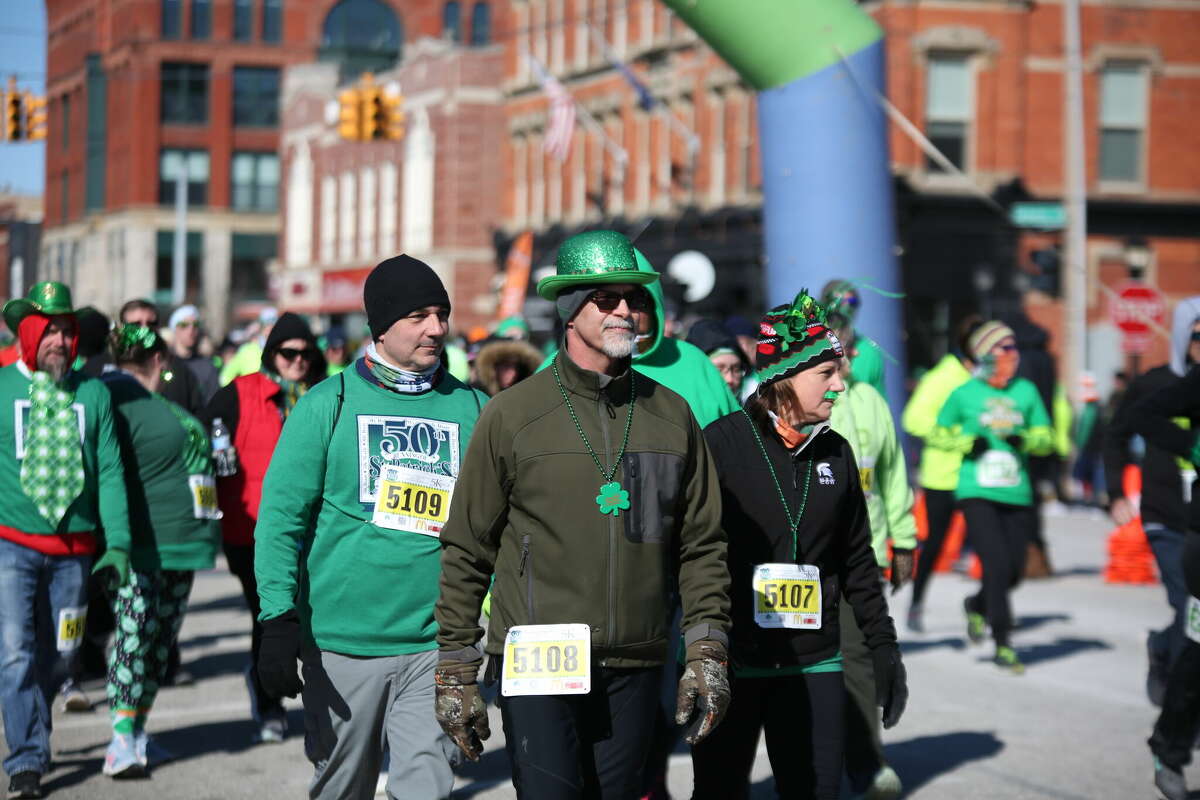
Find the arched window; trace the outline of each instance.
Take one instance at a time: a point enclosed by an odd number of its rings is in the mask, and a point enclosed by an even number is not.
[[[404,38],[403,24],[390,6],[380,0],[341,0],[326,16],[322,30],[320,60],[339,62],[341,77],[348,78],[365,71],[381,71],[395,64],[401,57]]]
[[[483,46],[488,44],[490,40],[490,6],[485,2],[476,2],[472,9],[471,31],[470,42],[471,46]]]
[[[461,14],[461,8],[458,0],[449,0],[444,4],[443,15],[443,29],[442,33],[443,37],[457,43],[461,43],[462,39]]]

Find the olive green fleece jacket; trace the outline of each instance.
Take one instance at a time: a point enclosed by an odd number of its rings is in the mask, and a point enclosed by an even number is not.
[[[554,361],[579,423],[603,465],[612,465],[622,444],[633,380],[636,393],[627,446],[613,478],[629,495],[630,507],[616,515],[602,513],[596,499],[605,480],[585,446],[556,382],[555,370],[547,368],[491,399],[478,420],[457,485],[448,522],[442,533],[442,570],[435,614],[439,629],[437,640],[443,659],[469,661],[478,658],[480,606],[495,573],[486,653],[500,654],[509,627],[530,624],[583,623],[591,627],[593,664],[623,668],[661,665],[668,657],[669,584],[676,575],[682,600],[685,640],[726,639],[729,626],[729,582],[718,479],[701,430],[683,398],[646,377],[629,371],[614,379],[579,368],[563,350]]]

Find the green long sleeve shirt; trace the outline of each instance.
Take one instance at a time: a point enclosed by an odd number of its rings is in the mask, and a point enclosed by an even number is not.
[[[103,532],[107,548],[129,550],[130,532],[123,465],[114,427],[113,411],[109,393],[103,383],[77,372],[69,372],[67,387],[75,396],[73,408],[80,419],[84,478],[83,490],[54,530],[21,488],[20,466],[24,453],[24,429],[29,416],[29,387],[31,380],[26,366],[20,362],[0,369],[0,458],[0,525],[28,534],[52,535],[62,533]]]
[[[436,628],[433,609],[438,596],[441,544],[438,537],[373,523],[384,465],[403,466],[452,481],[458,476],[470,437],[486,397],[446,374],[432,390],[421,394],[400,394],[384,388],[362,376],[360,359],[338,376],[321,382],[299,400],[285,423],[265,478],[255,535],[255,570],[264,621],[295,609],[320,649],[358,656],[400,655],[435,649]],[[339,393],[345,394],[339,414]]]
[[[1028,454],[1047,455],[1053,451],[1054,444],[1049,415],[1033,382],[1017,377],[1001,390],[980,379],[973,378],[952,393],[938,415],[937,426],[928,441],[932,446],[966,455],[970,453],[977,437],[983,437],[989,449],[977,458],[964,458],[955,495],[960,500],[974,498],[1028,507],[1032,502],[1032,489],[1028,471]],[[1021,437],[1021,445],[1015,449],[1006,439],[1014,434]]]

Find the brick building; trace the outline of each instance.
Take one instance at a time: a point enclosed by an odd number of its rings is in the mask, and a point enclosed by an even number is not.
[[[46,142],[46,229],[42,245],[42,270],[71,282],[78,300],[112,313],[129,297],[151,297],[165,304],[170,299],[176,177],[184,175],[187,183],[187,300],[201,305],[213,330],[224,332],[231,309],[250,313],[267,298],[267,267],[278,248],[278,98],[283,66],[318,55],[314,14],[318,4],[276,0],[48,0],[47,87],[50,126]]]
[[[397,67],[380,78],[401,83],[411,120],[429,119],[433,201],[418,203],[408,195],[419,182],[407,177],[413,143],[341,143],[320,111],[354,72],[296,68],[285,83],[284,174],[289,222],[279,275],[282,305],[335,314],[348,309],[358,275],[391,246],[428,255],[455,287],[456,318],[462,328],[488,318],[493,295],[486,291],[512,240],[524,229],[535,232],[534,269],[546,269],[559,242],[580,229],[603,226],[626,230],[660,269],[681,249],[700,250],[716,268],[713,292],[691,305],[695,312],[758,314],[762,301],[761,189],[754,92],[657,0],[512,0],[483,3],[387,1],[402,30]],[[1062,193],[1062,85],[1061,4],[1020,0],[882,0],[863,4],[887,31],[889,98],[968,175],[971,186],[939,169],[895,126],[891,137],[911,364],[929,363],[946,350],[955,320],[972,309],[995,315],[1023,309],[1051,331],[1053,349],[1060,345],[1061,309],[1053,274],[1038,274],[1031,255],[1059,244],[1060,232],[1014,227],[1008,211],[1016,201],[1058,201]],[[1200,4],[1187,0],[1084,0],[1083,11],[1089,211],[1088,265],[1093,366],[1101,373],[1121,363],[1103,287],[1124,281],[1138,253],[1142,277],[1174,299],[1200,290],[1200,156],[1190,135],[1200,103]],[[568,157],[561,162],[544,151],[550,104],[529,56],[564,84],[582,110]],[[613,58],[630,65],[651,98],[640,96],[611,64]],[[422,204],[429,209],[429,237],[404,221]],[[1165,343],[1156,340],[1144,363],[1161,360]],[[472,26],[481,6],[487,30],[479,37]],[[547,312],[535,296],[528,307],[534,315]],[[293,215],[313,224],[292,226]]]
[[[1122,362],[1117,332],[1108,321],[1108,292],[1136,271],[1173,301],[1200,292],[1200,155],[1193,132],[1200,116],[1200,2],[1083,1],[1081,16],[1088,204],[1089,361],[1103,383]],[[1059,201],[1063,192],[1063,84],[1062,7],[1060,3],[983,0],[976,2],[905,2],[886,0],[866,5],[888,33],[888,97],[980,186],[1005,209],[1018,200]],[[971,196],[957,179],[935,169],[912,141],[893,127],[891,149],[897,179],[900,228],[913,355],[941,350],[949,321],[971,305],[996,312],[1022,303],[1027,315],[1051,331],[1051,350],[1062,345],[1063,308],[1052,287],[1054,276],[1037,276],[1031,253],[1061,244],[1060,232],[1013,228],[1002,215]],[[1142,364],[1162,363],[1166,356],[1166,341],[1156,336]]]

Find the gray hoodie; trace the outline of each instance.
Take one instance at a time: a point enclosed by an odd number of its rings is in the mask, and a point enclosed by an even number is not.
[[[1200,320],[1200,295],[1184,298],[1175,307],[1171,332],[1170,358],[1169,362],[1170,368],[1177,376],[1184,376],[1188,370],[1186,359],[1192,330],[1197,320]]]

